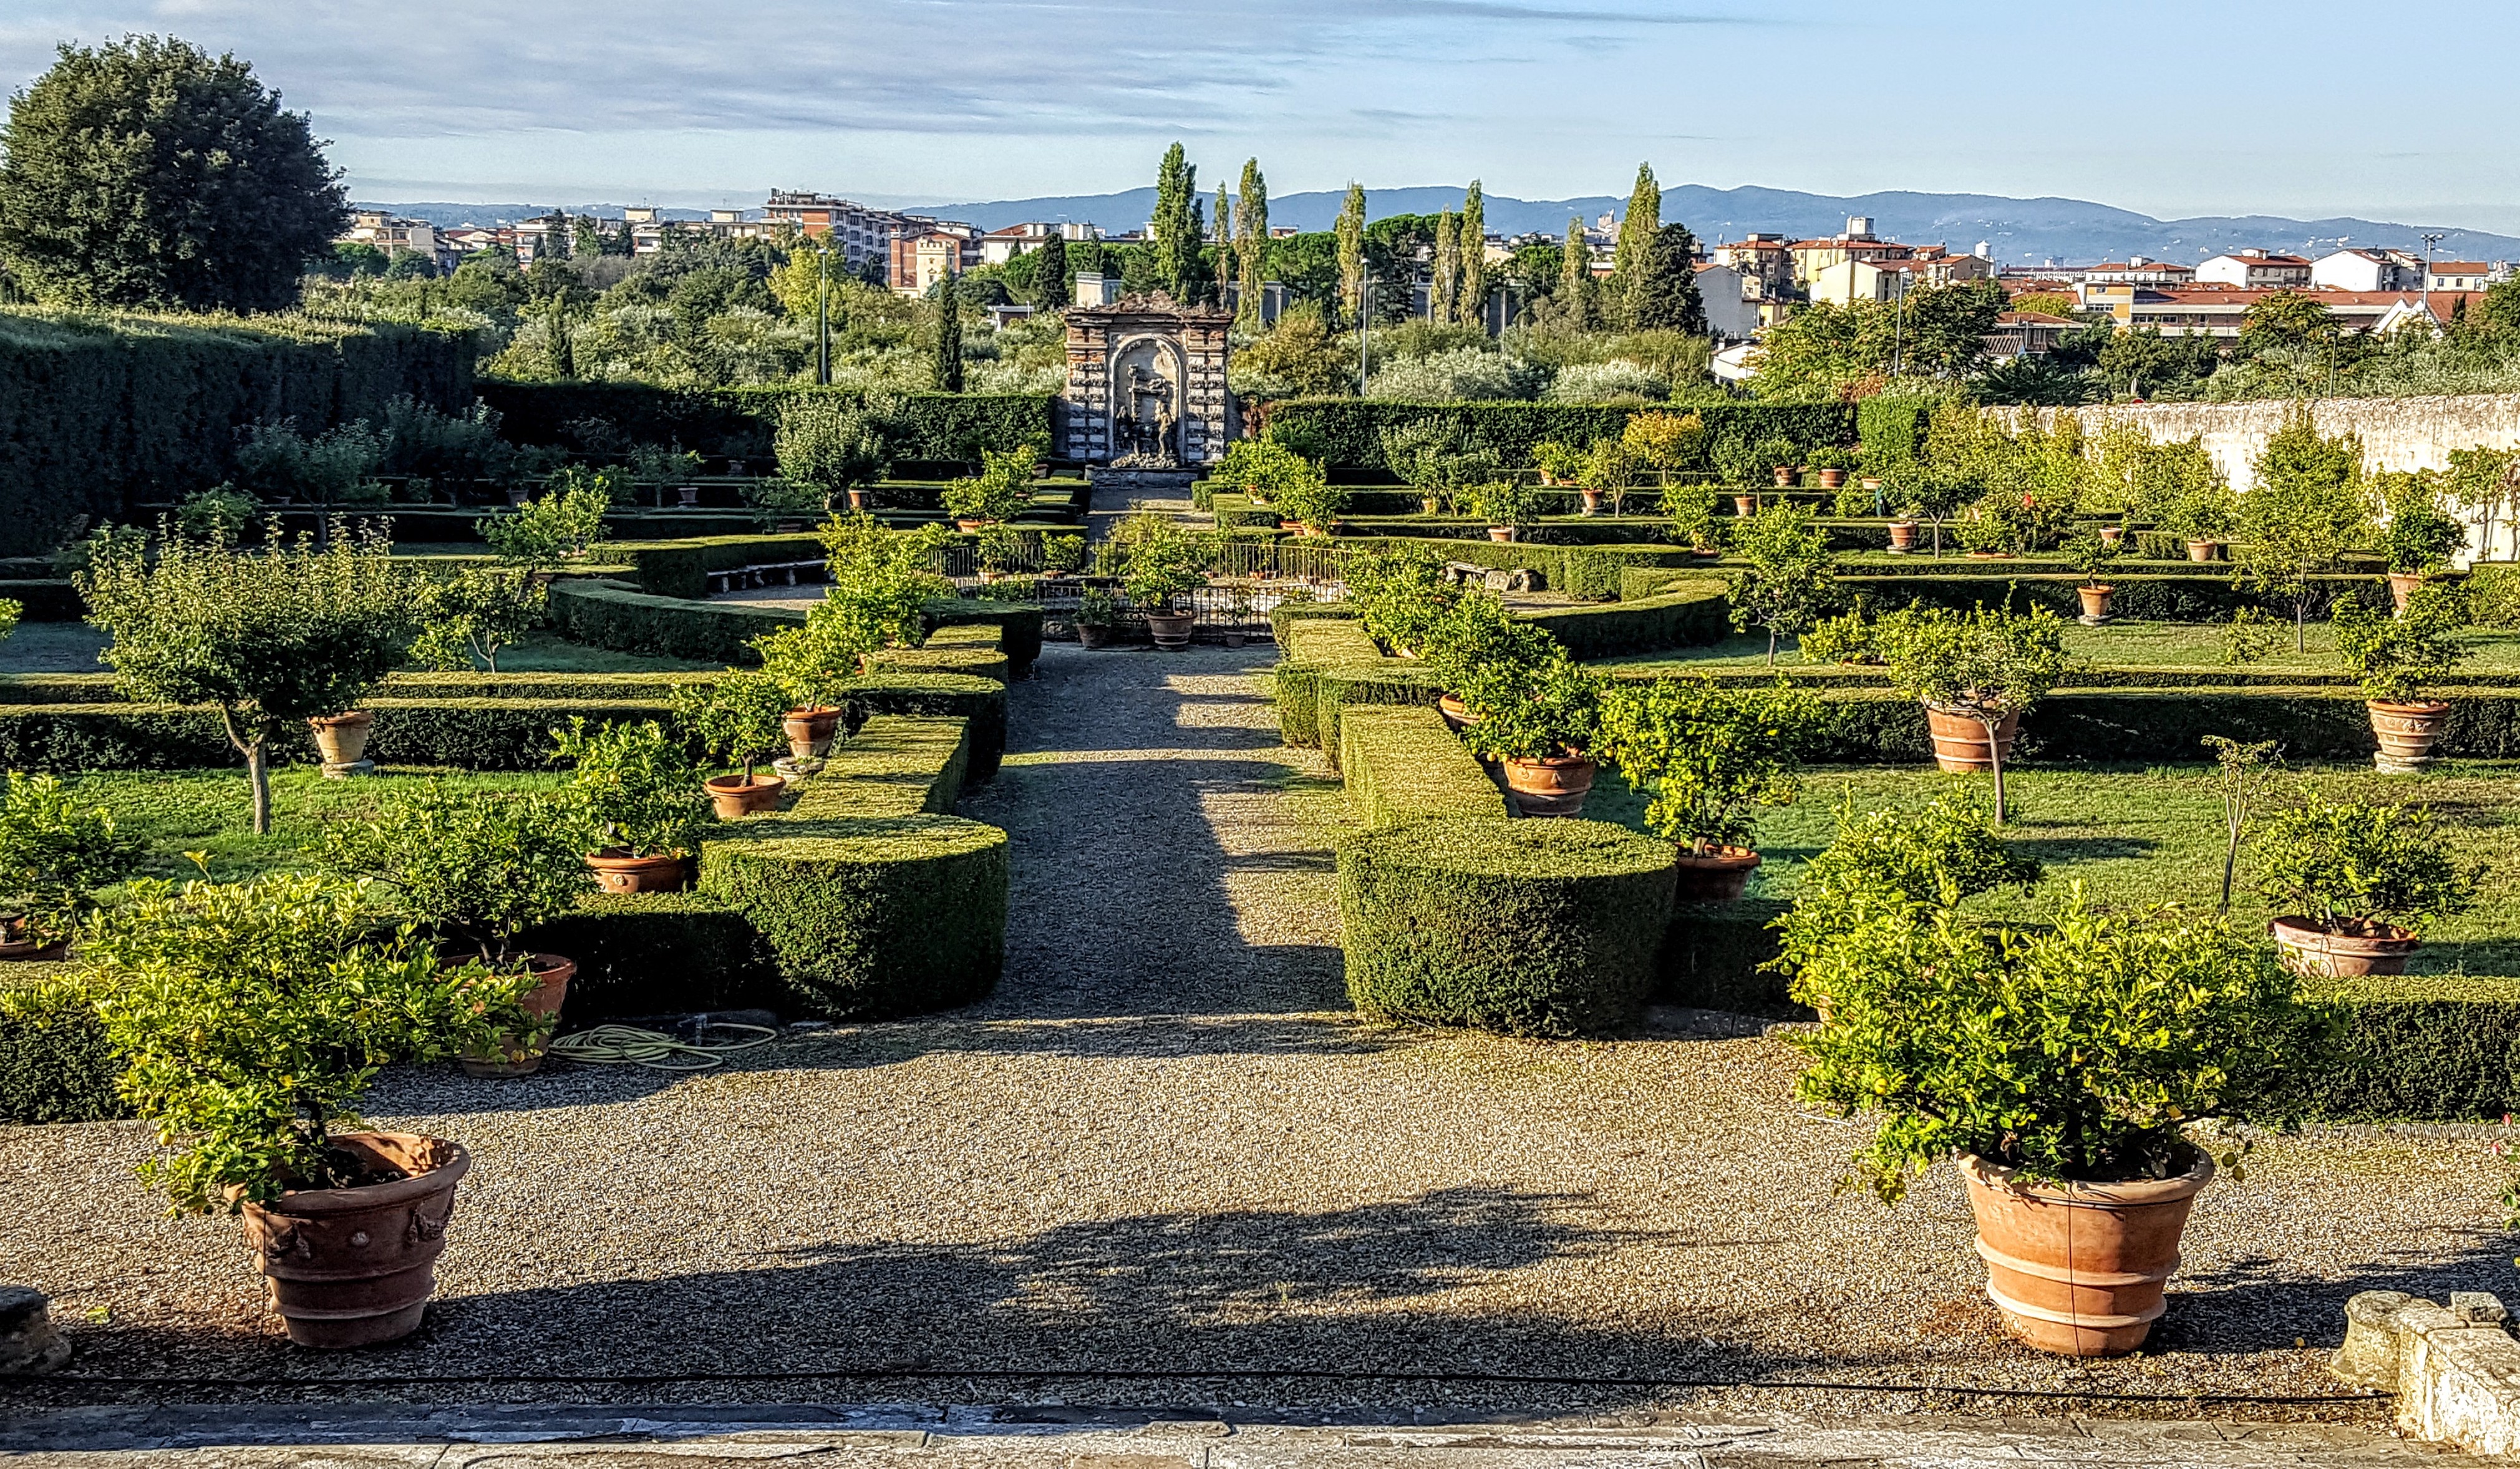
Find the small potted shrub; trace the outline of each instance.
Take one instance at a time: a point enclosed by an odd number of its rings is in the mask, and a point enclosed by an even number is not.
[[[1778,488],[1790,488],[1797,482],[1802,453],[1790,439],[1774,437],[1760,442],[1756,447],[1757,460],[1773,476],[1774,485]]]
[[[1860,605],[1837,616],[1820,619],[1798,638],[1798,650],[1804,662],[1848,665],[1879,665],[1883,660],[1874,623]]]
[[[1045,535],[1042,544],[1042,574],[1045,580],[1058,580],[1076,573],[1084,565],[1087,548],[1085,537],[1075,534]]]
[[[242,1214],[246,1241],[293,1343],[346,1349],[400,1339],[420,1325],[469,1154],[452,1139],[365,1130],[353,1107],[385,1062],[437,1060],[480,1050],[534,1024],[519,1002],[535,980],[472,961],[452,968],[411,934],[380,936],[365,886],[316,874],[282,873],[242,884],[137,882],[131,901],[99,915],[83,940],[76,984],[92,997],[107,1042],[126,1064],[116,1090],[155,1130],[159,1154],[141,1165],[142,1180],[166,1191],[177,1214]]]
[[[690,884],[692,857],[710,810],[686,748],[655,721],[612,723],[590,732],[584,719],[576,717],[566,731],[554,730],[557,755],[575,766],[568,790],[598,847],[584,858],[604,891],[622,894],[680,890]]]
[[[977,536],[976,556],[979,578],[983,584],[993,584],[1016,572],[1026,560],[1038,558],[1033,550],[1039,543],[1039,534],[1022,532],[1001,523],[984,526]]]
[[[810,608],[804,626],[784,628],[752,640],[751,645],[762,657],[760,673],[778,687],[787,705],[781,725],[790,759],[800,763],[824,761],[850,710],[845,691],[861,675],[866,657],[878,647],[880,635],[859,605],[845,597],[828,597]]]
[[[2227,484],[2219,482],[2182,494],[2165,506],[2158,516],[2159,528],[2182,542],[2189,560],[2200,562],[2218,560],[2238,520],[2236,500]]]
[[[1418,652],[1442,691],[1437,705],[1445,721],[1457,731],[1478,722],[1480,716],[1471,709],[1462,690],[1478,687],[1507,690],[1535,675],[1540,668],[1563,656],[1562,646],[1543,627],[1513,617],[1499,598],[1481,591],[1465,593],[1426,621]]]
[[[1275,485],[1275,506],[1283,520],[1294,522],[1305,535],[1328,536],[1349,498],[1346,490],[1330,485],[1320,466],[1297,458],[1294,466],[1278,474]]]
[[[1712,483],[1670,481],[1662,487],[1659,509],[1671,518],[1674,537],[1699,556],[1719,555],[1721,533],[1715,514],[1717,491]]]
[[[77,805],[56,776],[8,773],[0,803],[0,960],[57,957],[82,919],[94,911],[96,891],[127,879],[138,869],[143,844],[118,831],[108,810]]]
[[[1225,580],[1223,586],[1227,599],[1228,624],[1223,633],[1224,645],[1230,649],[1239,649],[1246,645],[1248,638],[1247,627],[1254,611],[1254,583],[1250,578],[1238,577]]]
[[[1175,602],[1205,583],[1210,551],[1201,538],[1190,535],[1168,520],[1157,517],[1139,521],[1124,562],[1123,585],[1132,603],[1146,619],[1156,648],[1176,650],[1188,647],[1195,618],[1195,609],[1177,609]]]
[[[1522,526],[1537,516],[1541,506],[1541,493],[1538,488],[1510,478],[1500,478],[1466,487],[1462,497],[1473,513],[1485,519],[1491,541],[1509,542],[1516,540]]]
[[[1532,445],[1532,461],[1543,485],[1554,487],[1576,486],[1583,484],[1588,462],[1587,452],[1558,441],[1544,441]]]
[[[2387,579],[2397,610],[2404,611],[2415,590],[2428,578],[2448,568],[2452,555],[2464,547],[2468,533],[2463,523],[2441,509],[2436,491],[2420,477],[2407,474],[2405,486],[2388,498],[2389,516],[2380,533],[2380,548],[2387,557]]]
[[[674,715],[685,734],[711,760],[741,768],[737,772],[708,778],[702,783],[719,820],[732,820],[776,807],[786,786],[785,779],[759,770],[786,742],[789,699],[778,681],[763,673],[730,668],[704,686],[683,685],[674,689]]]
[[[1088,586],[1080,594],[1078,608],[1072,619],[1081,646],[1087,649],[1102,648],[1111,645],[1118,620],[1118,604],[1107,591]]]
[[[1598,751],[1639,791],[1651,793],[1644,819],[1649,831],[1680,846],[1677,897],[1682,902],[1736,902],[1761,858],[1752,846],[1755,808],[1788,805],[1799,795],[1797,746],[1814,716],[1813,697],[1782,683],[1761,690],[1726,690],[1701,677],[1611,687],[1600,694]]]
[[[1850,450],[1836,445],[1825,445],[1812,450],[1806,460],[1808,467],[1818,472],[1822,490],[1834,491],[1843,487],[1848,472],[1859,465],[1858,457]]]
[[[1462,739],[1476,755],[1501,762],[1517,809],[1526,817],[1569,818],[1579,816],[1598,766],[1589,751],[1598,740],[1600,678],[1564,657],[1560,655],[1533,668],[1505,666],[1468,677],[1460,692],[1475,720],[1462,731]]]
[[[395,800],[369,823],[329,826],[319,853],[325,868],[343,876],[377,879],[389,887],[392,914],[431,935],[447,962],[473,963],[503,974],[526,973],[534,984],[518,998],[536,1023],[463,1056],[464,1069],[476,1076],[523,1076],[538,1070],[552,1024],[562,1009],[576,963],[563,956],[524,952],[518,944],[524,931],[567,914],[594,886],[583,857],[587,832],[578,812],[559,797],[518,792],[458,792],[431,780]]]
[[[2294,977],[2218,919],[2092,913],[2078,892],[2035,930],[1939,921],[1932,907],[1883,887],[1866,891],[1806,955],[1796,987],[1826,996],[1828,1022],[1792,1042],[1811,1058],[1798,1087],[1804,1099],[1844,1116],[1876,1115],[1880,1127],[1855,1161],[1855,1177],[1887,1202],[1903,1197],[1912,1180],[1947,1157],[1958,1159],[1990,1270],[1988,1293],[2015,1336],[2040,1349],[2078,1356],[2119,1355],[2139,1348],[2160,1315],[2189,1208],[2218,1170],[2203,1127],[2278,1115],[2319,1018],[2296,999]]]
[[[1010,520],[1029,507],[1033,498],[1031,485],[1038,463],[1038,451],[1028,443],[1007,452],[983,450],[983,469],[980,476],[954,481],[941,494],[942,503],[961,530],[971,534],[990,524]]]
[[[2076,591],[2082,607],[2078,621],[2087,626],[2099,626],[2110,620],[2110,602],[2114,588],[2101,580],[2102,571],[2121,555],[2117,541],[2094,534],[2074,537],[2064,548],[2067,558],[2084,579]]]
[[[1735,630],[1764,629],[1768,634],[1767,663],[1773,667],[1780,636],[1799,636],[1834,607],[1838,600],[1834,558],[1810,508],[1780,500],[1734,528],[1730,539],[1743,568],[1728,581],[1729,617]]]
[[[2379,747],[2375,767],[2384,774],[2414,774],[2429,765],[2451,711],[2450,702],[2424,698],[2425,689],[2445,677],[2464,653],[2456,635],[2462,620],[2456,591],[2439,583],[2427,583],[2413,590],[2404,611],[2393,617],[2352,601],[2340,601],[2330,616],[2342,667],[2358,679]]]
[[[1924,704],[1937,764],[1948,773],[1991,772],[1994,776],[1995,823],[2001,826],[2004,817],[2003,764],[2015,739],[2019,718],[2037,704],[2063,675],[2069,661],[2062,645],[2062,620],[2042,607],[2023,614],[1978,607],[1963,615],[1940,608],[1910,607],[1884,617],[1875,629],[1893,685]]]
[[[2420,945],[2418,923],[2462,913],[2471,906],[2487,865],[2462,863],[2450,855],[2430,810],[2392,805],[2330,804],[2314,798],[2270,816],[2258,839],[2258,888],[2280,913],[2269,928],[2286,964],[2299,973],[2320,977],[2404,974],[2408,958]]]

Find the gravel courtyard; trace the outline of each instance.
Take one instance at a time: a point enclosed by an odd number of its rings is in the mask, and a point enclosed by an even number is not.
[[[2201,1200],[2168,1315],[2146,1356],[2079,1367],[2010,1345],[1984,1298],[1966,1207],[1948,1169],[1895,1212],[1833,1188],[1858,1133],[1794,1104],[1795,1053],[1751,1023],[1671,1012],[1645,1040],[1549,1046],[1372,1027],[1344,1011],[1330,849],[1343,818],[1339,788],[1317,755],[1277,745],[1266,649],[1087,653],[1056,644],[1013,695],[1007,768],[965,810],[1014,833],[1009,978],[991,1002],[933,1019],[800,1035],[697,1078],[571,1069],[511,1084],[398,1071],[373,1098],[378,1120],[462,1138],[473,1152],[429,1324],[406,1345],[338,1358],[292,1351],[264,1313],[230,1220],[166,1220],[129,1173],[145,1139],[133,1125],[0,1130],[0,1278],[49,1290],[88,1376],[408,1379],[414,1396],[545,1401],[633,1391],[644,1398],[1236,1402],[1299,1410],[1446,1404],[1541,1411],[1691,1404],[1751,1408],[2377,1418],[2321,1371],[2348,1295],[2366,1288],[2519,1292],[2496,1199],[2510,1166],[2476,1135],[2332,1135],[2272,1140]],[[1512,1376],[1874,1384],[1897,1392],[1512,1384]],[[1158,1381],[1020,1375],[1073,1370],[1410,1374],[1407,1378],[1243,1377]],[[165,1388],[60,1382],[19,1396],[40,1402],[165,1398]],[[1915,1394],[1918,1386],[2164,1397],[2160,1402]],[[633,1389],[551,1380],[575,1374],[644,1377]],[[2193,1395],[2326,1401],[2196,1404]],[[292,1391],[197,1386],[192,1399]]]

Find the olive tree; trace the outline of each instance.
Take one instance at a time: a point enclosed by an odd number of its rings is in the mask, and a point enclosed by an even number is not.
[[[231,743],[244,756],[252,791],[252,830],[270,830],[268,743],[290,725],[350,711],[402,658],[413,632],[415,601],[409,577],[392,560],[385,531],[364,522],[355,528],[338,525],[320,549],[309,536],[284,537],[275,525],[262,547],[249,549],[166,535],[155,538],[98,538],[89,566],[73,578],[93,622],[112,639],[101,658],[112,668],[116,691],[134,702],[214,707]]]

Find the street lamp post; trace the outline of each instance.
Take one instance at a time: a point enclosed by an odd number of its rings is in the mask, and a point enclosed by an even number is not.
[[[818,334],[817,384],[828,387],[831,382],[830,360],[829,299],[830,287],[829,266],[830,251],[828,245],[818,245]]]
[[[2426,246],[2424,276],[2419,287],[2419,306],[2429,318],[2429,287],[2432,274],[2433,258],[2436,246],[2448,237],[2442,233],[2424,233],[2420,237]]]
[[[1359,305],[1359,378],[1358,393],[1361,398],[1365,396],[1368,372],[1368,339],[1372,304],[1373,279],[1369,265],[1364,268],[1360,285]]]

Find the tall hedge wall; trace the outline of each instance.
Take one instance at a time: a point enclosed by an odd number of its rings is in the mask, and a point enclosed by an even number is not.
[[[515,442],[533,444],[573,443],[569,424],[600,420],[637,443],[680,446],[706,455],[768,462],[779,413],[789,399],[829,395],[858,402],[864,395],[852,390],[798,385],[693,390],[631,383],[523,382],[491,379],[479,383],[480,397],[503,415],[503,434]],[[975,461],[982,449],[1007,450],[1028,441],[1046,450],[1054,443],[1054,396],[1043,394],[953,394],[924,392],[902,395],[902,414],[909,433],[894,449],[897,458],[935,461]]]
[[[202,488],[230,475],[240,428],[259,421],[292,418],[308,429],[380,415],[389,399],[405,394],[449,410],[465,407],[472,393],[473,343],[467,334],[392,326],[365,327],[296,318],[168,318],[0,307],[0,555],[34,554],[58,545],[77,517],[123,517],[129,505]]]
[[[1511,467],[1529,467],[1532,445],[1549,440],[1584,445],[1619,434],[1632,415],[1658,410],[1656,405],[1619,406],[1510,402],[1421,404],[1379,399],[1325,398],[1282,402],[1269,406],[1265,421],[1270,429],[1295,429],[1310,437],[1334,467],[1385,467],[1377,435],[1382,428],[1431,421],[1445,423],[1498,451]],[[1705,443],[1735,436],[1751,441],[1782,436],[1804,447],[1851,444],[1856,436],[1855,409],[1847,404],[1794,405],[1727,404],[1667,410],[1699,415],[1709,430]]]

